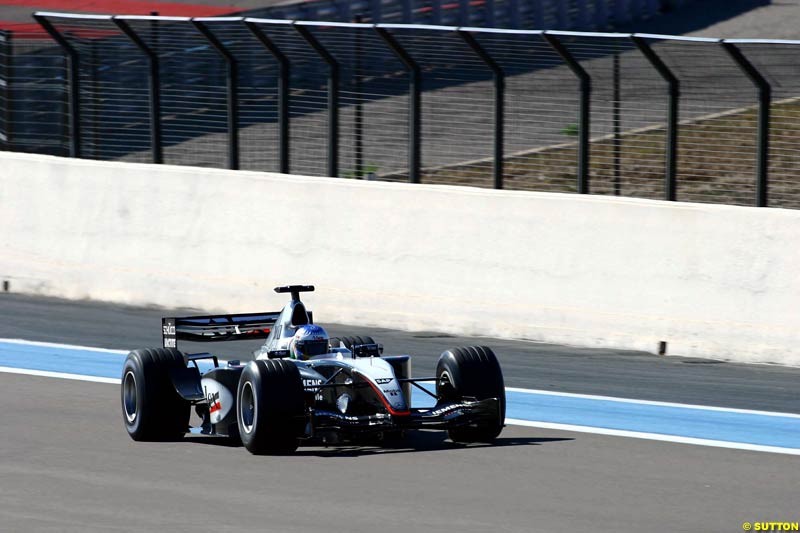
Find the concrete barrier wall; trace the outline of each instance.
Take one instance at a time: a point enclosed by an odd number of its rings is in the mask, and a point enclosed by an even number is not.
[[[137,304],[150,304],[242,312],[280,309],[285,298],[272,292],[273,285],[312,282],[318,290],[307,299],[319,322],[359,323],[400,328],[507,337],[590,346],[656,350],[659,341],[668,341],[668,353],[744,361],[800,365],[800,211],[662,202],[630,199],[367,182],[180,167],[111,163],[3,153],[0,183],[0,278],[11,281],[11,291]]]

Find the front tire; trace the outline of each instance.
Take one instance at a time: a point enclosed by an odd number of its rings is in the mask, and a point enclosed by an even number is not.
[[[447,431],[452,441],[461,443],[480,442],[492,442],[500,433],[504,425],[506,404],[504,382],[500,366],[494,353],[489,347],[472,346],[451,349],[442,353],[438,361],[436,371],[436,394],[441,400],[457,402],[462,401],[467,397],[478,400],[498,398],[498,410],[495,417],[480,424],[453,428]]]
[[[243,444],[252,454],[284,454],[294,452],[298,446],[298,439],[304,432],[304,410],[305,406],[304,391],[299,371],[295,364],[285,359],[253,360],[243,370],[237,389],[237,418],[239,433]]]
[[[167,441],[181,439],[188,429],[190,412],[190,404],[179,396],[173,385],[169,375],[171,369],[185,367],[184,355],[176,349],[136,349],[128,354],[123,366],[121,385],[121,401],[123,420],[128,433],[135,441]]]

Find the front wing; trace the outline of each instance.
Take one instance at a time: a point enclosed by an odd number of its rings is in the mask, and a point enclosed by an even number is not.
[[[432,408],[412,408],[407,415],[376,414],[356,416],[344,414],[328,410],[314,409],[311,421],[314,432],[331,431],[349,434],[363,434],[410,429],[449,429],[496,420],[500,404],[496,397],[482,400],[466,400],[459,402],[440,402]]]

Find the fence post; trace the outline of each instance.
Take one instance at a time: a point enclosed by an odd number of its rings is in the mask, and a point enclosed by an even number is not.
[[[738,47],[731,42],[721,41],[722,46],[759,91],[758,132],[757,130],[758,143],[756,189],[756,207],[768,207],[768,202],[769,138],[770,126],[771,86],[751,62],[746,58]]]
[[[161,120],[160,73],[159,58],[156,51],[150,48],[138,34],[132,29],[128,23],[118,17],[113,17],[112,22],[148,57],[149,71],[149,94],[150,136],[152,159],[155,164],[163,164],[163,150]]]
[[[665,188],[665,201],[676,201],[677,183],[677,157],[680,87],[680,81],[663,61],[653,50],[645,38],[634,34],[630,38],[648,61],[668,84],[668,91],[669,97],[666,139]]]
[[[239,133],[238,100],[238,64],[236,59],[218,38],[211,32],[203,21],[196,19],[190,19],[191,24],[198,30],[225,61],[227,66],[227,100],[228,158],[228,168],[232,170],[239,170]]]
[[[590,118],[591,94],[592,89],[590,76],[558,38],[552,33],[546,31],[542,33],[543,39],[551,46],[580,81],[579,139],[577,183],[577,192],[581,194],[589,194]]]
[[[0,138],[8,151],[12,149],[13,110],[12,87],[13,67],[13,35],[12,31],[2,30],[0,33],[0,45],[2,45],[2,50],[0,50],[0,57],[3,61],[1,79],[5,106],[3,120],[3,128],[0,132]]]
[[[504,118],[505,74],[502,68],[478,42],[470,32],[459,29],[458,34],[493,73],[494,89],[494,145],[493,176],[495,189],[503,189],[504,128]]]
[[[295,21],[293,27],[327,64],[329,68],[328,85],[328,139],[327,172],[330,177],[338,177],[339,113],[339,87],[340,67],[337,61],[306,27]]]
[[[278,116],[279,138],[279,172],[287,175],[290,171],[290,109],[289,105],[290,91],[289,85],[290,79],[290,63],[288,58],[272,40],[253,22],[245,19],[244,24],[259,41],[270,53],[279,64],[278,89]]]
[[[409,175],[408,182],[413,183],[420,183],[421,177],[421,69],[414,59],[409,54],[385,28],[376,25],[375,30],[406,68],[409,75],[409,139],[408,156]]]
[[[67,54],[68,85],[67,89],[69,106],[70,157],[81,158],[81,137],[80,78],[79,74],[80,58],[78,52],[44,15],[34,14],[33,17]]]

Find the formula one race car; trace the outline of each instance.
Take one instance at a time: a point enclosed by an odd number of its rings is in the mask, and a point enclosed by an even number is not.
[[[374,441],[388,435],[402,435],[406,429],[446,429],[454,442],[492,442],[504,426],[505,410],[504,379],[498,362],[490,347],[459,347],[441,353],[434,376],[411,378],[409,355],[382,356],[383,347],[369,337],[328,338],[323,328],[313,323],[312,315],[300,300],[299,293],[314,290],[313,286],[294,285],[275,288],[278,293],[291,293],[291,300],[281,312],[171,318],[162,319],[163,348],[133,350],[127,357],[122,370],[121,397],[123,420],[130,436],[136,441],[180,439],[188,432],[222,436],[239,441],[253,454],[293,452],[301,444]],[[254,353],[256,359],[245,364],[232,360],[221,366],[217,356],[206,353],[185,354],[177,350],[177,341],[222,341],[267,338],[263,346]],[[410,404],[412,386],[436,399],[434,407],[412,408]],[[201,421],[196,428],[189,427],[191,405]],[[213,367],[201,374],[199,360],[213,361]],[[424,388],[419,382],[434,382],[436,387]]]

